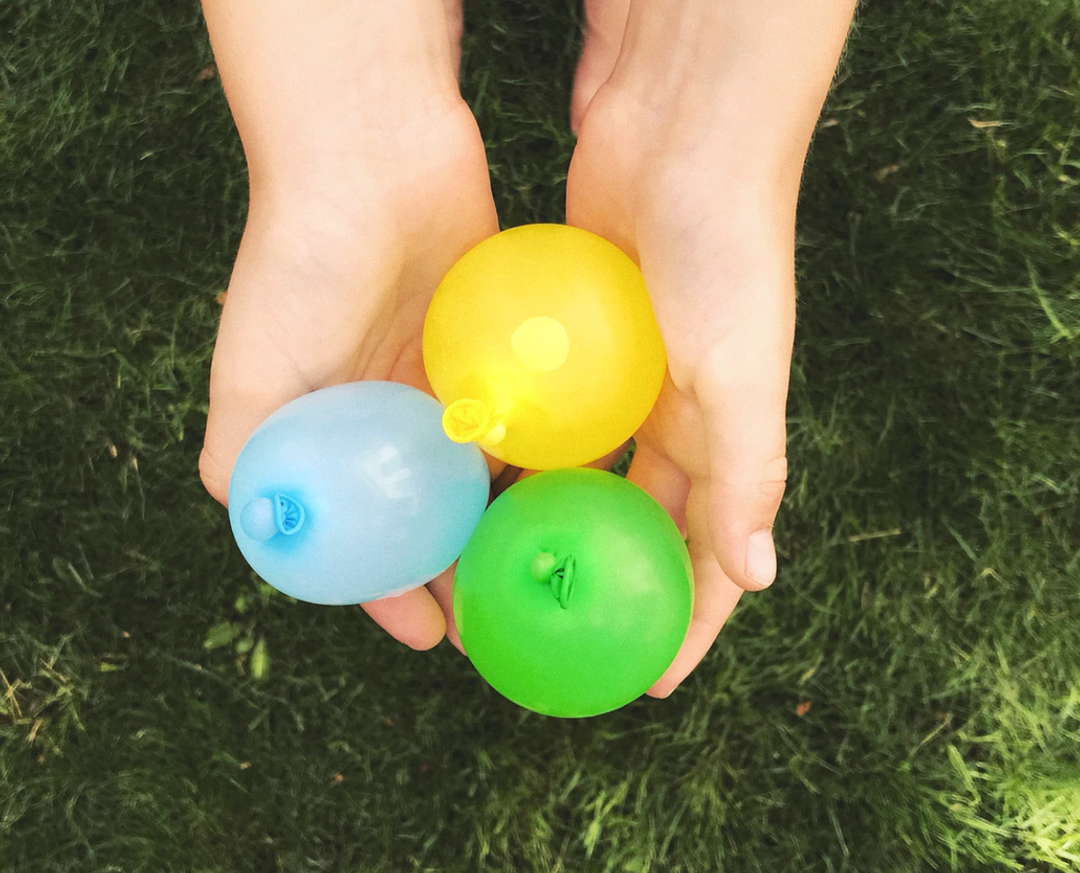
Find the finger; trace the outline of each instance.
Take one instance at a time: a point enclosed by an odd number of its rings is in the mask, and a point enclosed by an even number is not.
[[[792,299],[790,308],[781,304],[773,308],[764,303],[754,317],[728,334],[707,354],[693,385],[705,422],[709,469],[708,524],[714,552],[727,578],[745,590],[759,590],[771,585],[776,575],[776,556],[771,530],[783,496],[787,476],[785,412],[789,378],[794,316]]]
[[[525,471],[518,467],[509,465],[505,465],[499,473],[493,477],[491,491],[490,501],[492,501],[502,494],[508,488],[520,479]]]
[[[489,470],[489,474],[494,486],[495,482],[500,480],[508,469],[517,469],[515,468],[509,468],[506,463],[489,455],[484,452],[483,456]]]
[[[462,643],[453,614],[453,578],[457,562],[445,571],[429,584],[428,587],[432,595],[438,603],[443,613],[445,622],[445,634],[448,641],[463,654],[467,654]]]
[[[602,457],[583,465],[588,468],[610,471],[615,464],[625,455],[630,445],[630,440],[626,440],[619,446]]]
[[[743,591],[726,576],[716,559],[709,541],[706,516],[707,491],[699,484],[692,489],[687,509],[690,532],[689,548],[694,575],[695,602],[689,629],[682,645],[674,660],[662,676],[647,692],[649,696],[661,698],[669,696],[697,666],[711,647],[723,626],[734,609]]]
[[[660,453],[654,450],[646,443],[638,441],[626,478],[646,491],[665,509],[675,522],[683,536],[686,537],[686,503],[690,488],[690,481],[681,469]]]
[[[399,641],[416,650],[427,650],[438,644],[445,634],[446,624],[441,606],[426,588],[420,587],[396,596],[360,604],[365,612],[388,633]]]
[[[734,609],[743,591],[726,577],[711,552],[701,552],[693,561],[695,577],[695,609],[687,635],[676,657],[663,675],[647,692],[650,697],[664,698],[669,696],[699,664],[713,644],[724,624]]]

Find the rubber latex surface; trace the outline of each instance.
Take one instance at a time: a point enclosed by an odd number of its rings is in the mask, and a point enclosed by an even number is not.
[[[549,715],[569,717],[592,716],[621,707],[645,692],[671,664],[688,630],[693,604],[692,573],[687,549],[674,522],[645,491],[613,474],[589,468],[540,473],[514,484],[489,507],[457,564],[453,597],[454,616],[466,652],[482,676],[500,693],[522,706]]]
[[[660,391],[666,367],[665,352],[640,270],[626,254],[599,236],[564,225],[540,224],[514,228],[490,237],[465,254],[450,270],[435,293],[426,318],[423,340],[424,364],[433,389],[447,409],[443,424],[454,440],[475,440],[489,453],[515,466],[539,470],[582,465],[609,453],[628,439],[646,418]]]
[[[441,429],[442,408],[433,398],[414,388],[389,382],[364,381],[323,389],[294,400],[268,417],[246,443],[237,460],[230,483],[229,515],[233,533],[246,560],[267,583],[298,599],[321,604],[352,604],[398,594],[432,580],[458,557],[486,506],[490,476],[481,452],[474,445],[453,443]]]

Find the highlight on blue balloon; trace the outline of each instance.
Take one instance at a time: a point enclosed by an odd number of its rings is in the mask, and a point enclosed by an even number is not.
[[[399,594],[431,581],[458,558],[486,507],[490,486],[488,468],[480,450],[473,444],[451,442],[441,427],[443,407],[428,395],[411,387],[389,382],[363,381],[322,389],[294,400],[268,417],[248,440],[238,457],[230,483],[228,509],[233,534],[245,559],[267,583],[300,600],[322,604],[354,604]]]

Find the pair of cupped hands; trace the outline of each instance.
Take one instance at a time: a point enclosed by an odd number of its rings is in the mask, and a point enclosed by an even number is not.
[[[224,306],[212,364],[209,415],[199,471],[210,494],[224,504],[232,467],[245,440],[273,410],[312,390],[353,380],[390,380],[430,391],[421,359],[421,334],[427,306],[441,278],[464,252],[499,230],[481,134],[456,84],[461,19],[448,14],[443,39],[399,46],[372,27],[371,50],[381,61],[367,66],[357,61],[355,33],[347,46],[328,31],[282,58],[234,50],[233,21],[207,4],[207,19],[222,81],[249,160],[250,209]],[[786,483],[785,408],[794,329],[794,215],[801,156],[794,171],[763,151],[745,149],[723,104],[709,88],[679,88],[680,98],[666,99],[663,82],[639,73],[620,52],[624,22],[591,22],[574,86],[570,123],[579,134],[567,181],[566,221],[615,243],[641,266],[666,347],[669,369],[656,407],[635,437],[636,450],[627,476],[665,507],[687,538],[696,587],[693,619],[682,650],[649,694],[666,697],[700,662],[743,593],[770,586],[777,567],[771,530]],[[425,587],[362,606],[391,635],[416,650],[434,647],[444,636],[461,649],[451,610],[452,568]],[[278,40],[277,34],[252,32],[246,21],[245,41]],[[517,475],[489,458],[493,478]]]

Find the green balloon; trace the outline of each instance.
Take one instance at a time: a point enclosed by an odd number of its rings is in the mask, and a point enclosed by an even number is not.
[[[500,693],[524,707],[555,717],[586,717],[618,709],[644,693],[671,664],[688,631],[693,605],[693,580],[688,552],[676,525],[658,503],[641,488],[613,474],[585,468],[545,471],[518,482],[501,495],[486,511],[458,562],[453,589],[453,612],[465,650],[480,674]]]

